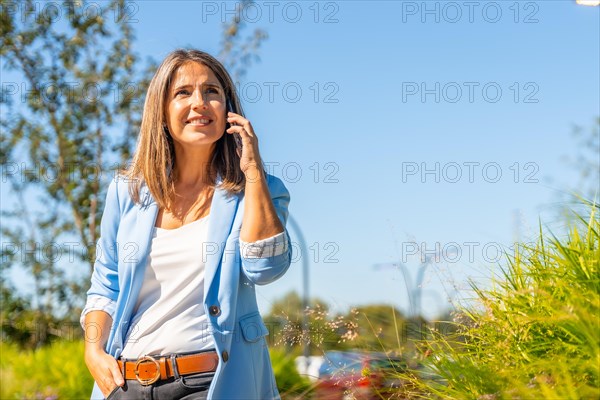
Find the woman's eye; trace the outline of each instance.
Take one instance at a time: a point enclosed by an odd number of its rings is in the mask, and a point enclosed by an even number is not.
[[[190,94],[188,93],[190,92],[186,89],[183,89],[176,91],[175,96],[186,95]]]
[[[219,92],[220,91],[216,88],[207,88],[206,91],[207,93],[212,94],[218,94]]]

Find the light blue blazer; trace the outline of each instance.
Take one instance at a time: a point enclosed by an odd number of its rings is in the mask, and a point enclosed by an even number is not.
[[[271,257],[242,259],[239,249],[239,239],[244,207],[244,194],[231,195],[217,187],[212,200],[209,220],[208,243],[197,243],[205,255],[204,308],[209,321],[220,361],[208,394],[208,399],[279,399],[265,338],[268,332],[258,310],[254,286],[270,283],[283,275],[290,265],[292,248],[287,231],[285,235],[288,241],[287,252]],[[106,351],[116,358],[120,356],[136,302],[143,282],[145,268],[157,214],[159,208],[146,186],[141,187],[141,204],[135,204],[129,194],[127,180],[123,177],[116,177],[109,185],[101,225],[101,235],[97,245],[97,254],[88,295],[97,295],[109,298],[117,303]],[[271,175],[267,175],[268,187],[278,216],[285,227],[288,214],[289,193],[281,180]],[[96,384],[92,394],[92,399],[104,397]]]

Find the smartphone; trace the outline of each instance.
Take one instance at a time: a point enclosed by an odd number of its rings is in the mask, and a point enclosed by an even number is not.
[[[242,142],[240,135],[238,133],[234,133],[233,135],[236,146],[236,148],[240,151],[240,155],[241,157],[242,145],[243,147]],[[227,99],[226,107],[226,111],[227,113],[232,112],[234,112],[231,103],[229,99]],[[231,126],[228,122],[226,127],[227,129]]]

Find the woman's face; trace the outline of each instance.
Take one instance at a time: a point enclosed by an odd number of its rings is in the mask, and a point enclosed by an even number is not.
[[[224,91],[214,73],[209,68],[202,64],[194,62],[187,62],[176,70],[168,91],[166,117],[167,125],[174,142],[175,147],[201,147],[212,146],[224,133],[226,125],[226,103]]]

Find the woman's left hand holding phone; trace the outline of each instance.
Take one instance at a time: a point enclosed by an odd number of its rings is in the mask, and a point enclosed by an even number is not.
[[[261,171],[262,169],[262,165],[258,145],[258,140],[251,124],[249,120],[238,114],[232,112],[228,112],[227,117],[227,121],[231,126],[225,131],[229,134],[239,134],[243,145],[241,150],[240,159],[240,167],[243,173],[248,177],[247,171],[251,168],[255,168]],[[253,170],[252,174],[256,172]]]

